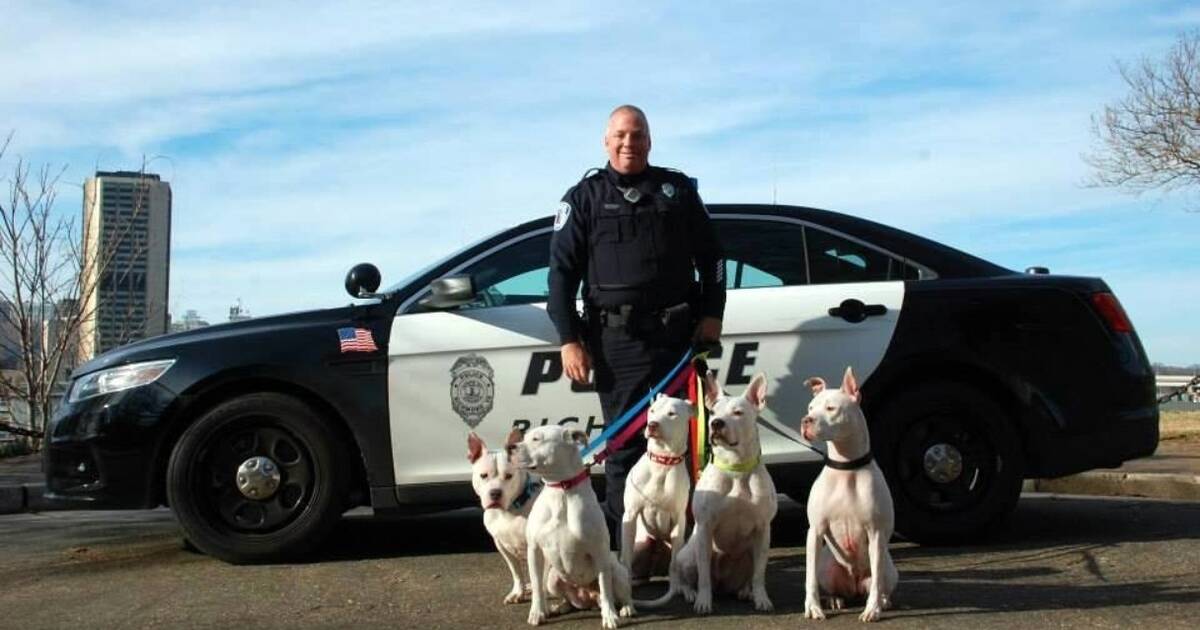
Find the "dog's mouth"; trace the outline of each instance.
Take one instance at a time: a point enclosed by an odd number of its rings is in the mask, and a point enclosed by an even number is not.
[[[487,503],[484,507],[485,510],[496,509],[503,509],[503,504],[498,501],[493,501]]]
[[[719,445],[731,448],[738,446],[739,442],[732,442],[722,433],[713,433],[710,439],[710,443],[713,445]]]

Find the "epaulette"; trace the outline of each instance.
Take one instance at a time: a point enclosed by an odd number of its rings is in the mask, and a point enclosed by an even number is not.
[[[592,167],[586,171],[580,179],[581,182],[588,179],[599,175],[603,173],[604,169],[596,167]]]

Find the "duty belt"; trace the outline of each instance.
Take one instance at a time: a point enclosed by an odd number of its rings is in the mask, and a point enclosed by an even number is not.
[[[675,317],[688,317],[690,306],[685,302],[676,305],[654,310],[641,309],[629,304],[620,305],[615,307],[594,307],[597,320],[602,327],[633,329],[649,324],[658,325],[669,325]]]

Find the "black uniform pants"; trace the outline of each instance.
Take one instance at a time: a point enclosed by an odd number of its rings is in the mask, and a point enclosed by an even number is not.
[[[624,329],[599,327],[590,334],[589,349],[592,355],[596,390],[599,396],[606,425],[611,423],[648,393],[650,389],[666,376],[679,361],[689,346],[688,338],[677,333],[672,339],[661,329],[644,334],[632,334]],[[643,433],[639,432],[618,451],[610,455],[605,461],[606,492],[602,505],[610,531],[610,536],[619,548],[621,521],[624,509],[623,499],[626,476],[647,448]]]

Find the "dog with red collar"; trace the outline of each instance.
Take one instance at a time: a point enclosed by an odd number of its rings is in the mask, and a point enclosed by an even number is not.
[[[519,467],[540,476],[546,484],[533,505],[526,526],[528,569],[531,585],[531,606],[528,618],[529,625],[539,625],[548,619],[547,595],[561,597],[565,600],[554,612],[565,612],[571,608],[589,608],[599,605],[603,628],[617,628],[621,618],[636,615],[628,572],[609,548],[609,532],[599,502],[591,485],[589,471],[582,462],[582,450],[587,444],[587,432],[556,426],[542,426],[528,431],[520,441],[510,438],[509,449],[514,463]]]
[[[665,545],[669,546],[671,561],[683,546],[687,521],[687,508],[691,484],[684,458],[687,448],[689,419],[695,412],[689,401],[660,394],[653,401],[647,413],[647,423],[643,433],[648,443],[646,452],[635,464],[628,474],[624,491],[624,512],[622,524],[621,560],[637,584],[640,577],[649,577]]]

